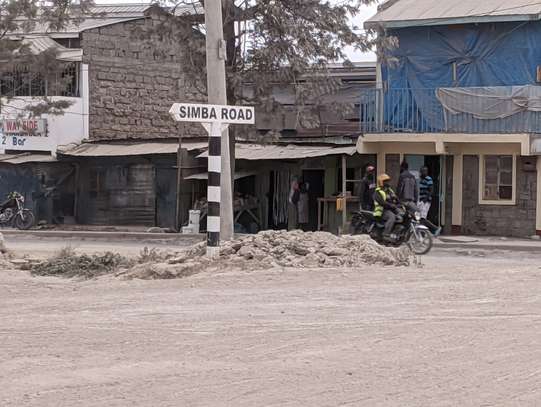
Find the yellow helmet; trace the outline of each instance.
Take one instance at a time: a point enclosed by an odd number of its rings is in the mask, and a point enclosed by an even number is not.
[[[384,174],[379,175],[377,178],[377,184],[379,187],[383,187],[384,183],[391,180],[391,177],[387,174],[384,173]]]

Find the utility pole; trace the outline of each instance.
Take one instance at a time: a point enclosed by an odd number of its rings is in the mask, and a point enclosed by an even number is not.
[[[227,105],[225,64],[226,54],[226,44],[224,40],[223,30],[222,7],[221,0],[205,0],[206,50],[207,84],[208,100],[208,104]],[[229,132],[226,128],[221,135],[221,178],[220,233],[220,238],[225,241],[232,240],[234,231],[233,218],[232,176],[231,172],[229,142]]]

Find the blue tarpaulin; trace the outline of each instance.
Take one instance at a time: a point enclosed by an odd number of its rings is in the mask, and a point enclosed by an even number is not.
[[[383,67],[383,78],[386,82],[388,91],[385,98],[385,121],[394,127],[410,128],[414,131],[416,126],[434,130],[445,129],[445,121],[443,109],[436,96],[436,89],[441,88],[464,87],[484,87],[536,85],[537,68],[541,63],[541,22],[509,22],[507,23],[495,23],[405,28],[392,31],[388,34],[398,38],[400,46],[389,53],[397,62]],[[423,116],[414,118],[406,112],[414,112],[418,117],[419,113]]]

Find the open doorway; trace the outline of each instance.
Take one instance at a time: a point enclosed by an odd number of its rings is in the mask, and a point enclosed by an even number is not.
[[[434,183],[432,204],[428,216],[428,220],[437,225],[442,226],[441,218],[442,204],[441,206],[442,198],[442,157],[435,155],[405,155],[404,159],[408,162],[410,170],[417,177],[419,177],[421,167],[426,166],[428,169],[428,175],[432,178]]]
[[[324,186],[325,170],[303,170],[302,175],[303,181],[309,184],[308,194],[309,196],[309,222],[306,228],[310,231],[316,231],[318,227],[318,198],[322,198],[324,195]]]

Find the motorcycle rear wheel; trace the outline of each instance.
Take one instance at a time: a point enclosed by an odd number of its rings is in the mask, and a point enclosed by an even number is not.
[[[409,244],[413,252],[417,255],[424,255],[428,253],[432,249],[433,243],[433,237],[429,230],[420,229],[416,231],[419,238],[417,238],[415,234],[412,234],[410,239]]]
[[[16,228],[20,230],[27,230],[31,228],[34,224],[35,223],[35,219],[34,215],[31,210],[26,209],[16,215],[14,219],[14,223],[13,223]]]

